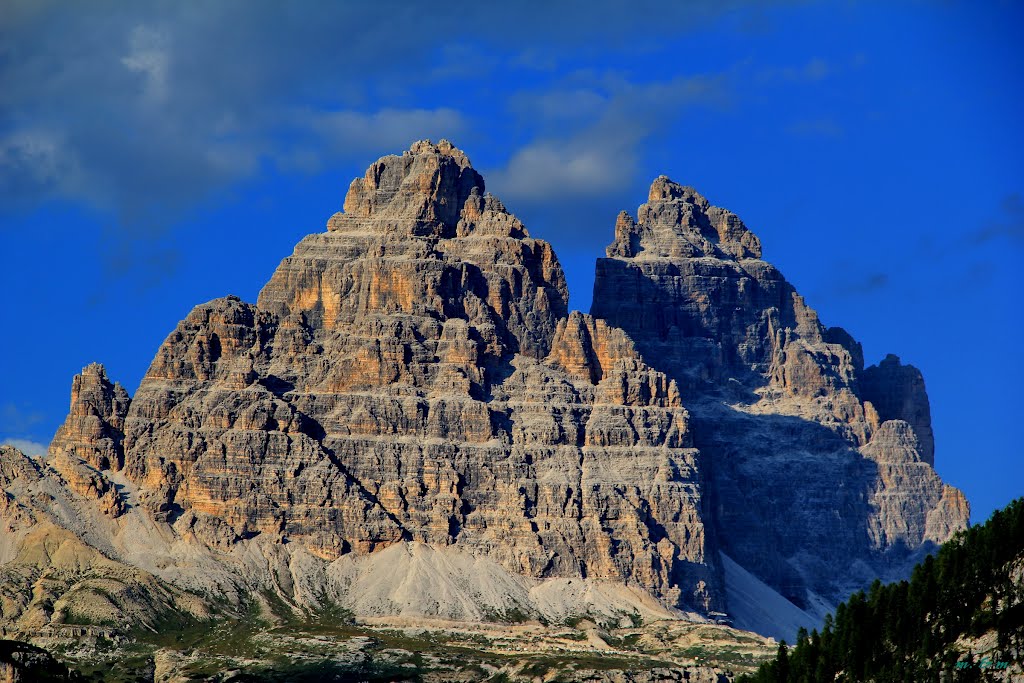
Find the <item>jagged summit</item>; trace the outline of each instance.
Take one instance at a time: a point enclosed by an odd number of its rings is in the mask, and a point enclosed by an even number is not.
[[[685,186],[675,182],[665,175],[660,175],[652,181],[648,196],[648,202],[667,201],[681,199],[689,203],[698,205],[705,210],[711,206],[707,199],[691,186]]]
[[[350,323],[368,313],[427,315],[439,320],[456,317],[482,325],[491,354],[518,351],[540,356],[546,355],[557,320],[567,314],[568,292],[563,272],[548,242],[530,238],[525,226],[496,197],[485,193],[483,179],[470,165],[468,157],[444,139],[436,145],[422,140],[402,155],[386,155],[371,165],[364,176],[352,181],[343,209],[328,220],[328,232],[310,235],[298,245],[292,257],[285,259],[258,297],[258,307],[282,317],[302,315],[306,321],[331,326]]]
[[[897,576],[909,558],[967,524],[968,506],[961,492],[943,484],[932,468],[934,448],[928,400],[920,372],[891,355],[877,366],[864,368],[862,347],[842,328],[825,328],[818,316],[776,268],[760,259],[760,243],[735,214],[711,205],[701,194],[661,176],[653,182],[647,203],[640,206],[636,221],[623,211],[616,222],[615,240],[597,265],[591,314],[629,333],[642,357],[679,384],[692,418],[695,443],[712,464],[711,497],[716,507],[715,524],[727,571],[732,559],[802,608],[813,610],[822,596],[832,601],[872,575]],[[727,572],[725,584],[739,586],[747,579]]]
[[[72,384],[70,413],[54,438],[54,444],[59,444],[72,456],[79,458],[95,468],[119,470],[123,465],[121,454],[124,420],[130,401],[127,391],[118,383],[109,381],[104,365],[97,363],[91,363],[83,369],[81,374],[75,376]],[[52,456],[58,455],[58,448],[51,446],[49,451]]]
[[[416,141],[411,144],[409,150],[403,151],[402,156],[412,156],[426,154],[434,154],[451,157],[463,168],[468,168],[473,166],[467,155],[447,139],[442,138],[435,144],[429,139],[425,139]]]
[[[453,235],[464,205],[471,194],[484,195],[483,177],[471,167],[468,157],[444,139],[435,146],[428,139],[414,143],[402,156],[390,155],[381,158],[369,167],[363,177],[352,180],[344,204],[344,213],[336,215],[328,224],[329,230],[345,230],[351,221],[357,221],[360,225],[373,220],[378,230],[400,230],[416,235],[444,237]]]
[[[761,258],[761,245],[757,237],[730,211],[714,206],[692,187],[680,185],[662,174],[652,182],[647,203],[640,205],[635,219],[624,211],[619,214],[615,227],[615,240],[606,250],[607,257],[642,258],[683,258],[707,256],[737,259]]]

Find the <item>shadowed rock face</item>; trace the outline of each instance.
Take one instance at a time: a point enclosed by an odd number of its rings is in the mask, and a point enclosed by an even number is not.
[[[490,195],[465,154],[445,142],[417,142],[404,155],[383,157],[350,186],[343,208],[283,260],[253,305],[230,295],[196,307],[163,342],[133,399],[95,364],[74,379],[71,412],[55,438],[46,465],[11,460],[0,511],[14,536],[0,535],[0,556],[17,554],[26,542],[14,515],[47,516],[111,558],[174,585],[215,593],[271,590],[300,607],[328,600],[360,609],[475,619],[486,609],[520,609],[558,619],[598,600],[610,614],[631,603],[625,593],[592,590],[595,580],[611,580],[654,596],[663,608],[727,611],[719,550],[802,606],[818,594],[831,601],[881,573],[904,570],[907,558],[966,523],[966,504],[958,490],[943,486],[932,469],[931,433],[921,373],[892,359],[864,371],[861,347],[840,328],[827,329],[776,269],[760,259],[760,242],[733,213],[712,206],[694,190],[658,177],[636,218],[620,214],[607,258],[599,260],[592,315],[568,311],[566,281],[554,252]],[[403,594],[391,582],[437,588],[437,599]],[[460,580],[460,567],[487,567],[477,584]],[[374,585],[374,600],[360,602],[353,586]],[[409,561],[389,569],[382,550]]]
[[[897,356],[890,354],[877,365],[867,368],[861,377],[862,396],[869,413],[871,409],[867,407],[869,402],[876,413],[878,421],[901,420],[909,424],[918,442],[917,452],[922,460],[930,465],[934,465],[934,438],[931,426],[930,409],[922,374],[916,367],[901,364]]]
[[[760,243],[735,215],[712,205],[692,188],[677,185],[663,176],[656,179],[636,219],[621,213],[606,258],[598,261],[591,315],[629,333],[643,357],[682,386],[684,402],[694,415],[694,437],[707,462],[713,511],[712,520],[722,550],[802,607],[812,601],[809,591],[837,600],[859,582],[903,568],[908,558],[967,524],[967,504],[960,492],[942,484],[933,470],[933,444],[927,398],[920,372],[891,355],[877,367],[864,369],[861,346],[841,328],[826,328],[777,269],[760,259]]]

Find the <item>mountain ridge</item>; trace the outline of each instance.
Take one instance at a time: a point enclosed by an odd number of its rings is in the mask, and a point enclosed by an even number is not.
[[[927,400],[919,371],[892,360],[865,371],[859,345],[839,328],[826,328],[775,268],[760,260],[760,242],[738,217],[661,175],[636,219],[620,213],[606,259],[599,260],[592,313],[569,312],[567,285],[555,253],[484,189],[484,180],[452,143],[419,141],[401,156],[384,156],[351,184],[343,208],[284,259],[253,305],[229,296],[197,306],[164,341],[134,397],[109,380],[101,365],[89,365],[74,381],[71,410],[37,470],[44,485],[23,472],[4,485],[9,500],[36,515],[51,514],[36,488],[57,487],[88,523],[80,527],[59,514],[54,526],[72,529],[101,553],[177,587],[232,596],[269,589],[297,608],[356,603],[341,566],[399,545],[424,548],[427,574],[464,554],[494,563],[496,581],[617,583],[655,600],[615,598],[596,606],[579,597],[553,606],[499,591],[483,608],[456,596],[418,608],[418,615],[478,621],[486,612],[520,610],[529,617],[556,619],[598,608],[608,619],[640,614],[699,619],[730,611],[720,551],[801,608],[814,596],[837,602],[851,587],[904,569],[911,559],[967,522],[966,500],[936,477]],[[796,468],[812,475],[807,491],[779,500]],[[390,597],[376,602],[367,616],[410,613]],[[4,622],[18,624],[25,609],[4,610]],[[826,484],[836,471],[849,485],[844,492]],[[43,623],[56,613],[38,604]],[[804,535],[787,539],[786,524]],[[110,615],[128,614],[113,601]]]

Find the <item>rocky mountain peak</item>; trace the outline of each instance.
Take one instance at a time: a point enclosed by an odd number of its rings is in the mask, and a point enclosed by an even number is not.
[[[867,367],[861,378],[861,392],[864,399],[877,414],[878,421],[903,420],[911,426],[919,442],[921,459],[929,464],[934,464],[934,437],[931,425],[930,406],[922,373],[915,366],[902,364],[900,358],[893,354],[889,354],[876,366]]]
[[[814,603],[814,595],[838,598],[859,582],[902,566],[909,556],[968,523],[967,505],[960,492],[944,485],[934,471],[934,441],[922,373],[891,355],[876,366],[865,368],[862,346],[842,328],[824,328],[815,312],[776,268],[761,259],[760,242],[734,213],[712,205],[695,190],[659,176],[634,218],[622,211],[606,259],[598,259],[591,315],[628,333],[641,357],[678,384],[693,421],[694,443],[714,466],[711,491],[721,551],[801,607]],[[851,579],[849,568],[853,559],[871,568],[859,579]],[[782,490],[792,491],[780,507],[776,493]],[[836,487],[836,473],[845,472],[842,486]]]
[[[438,143],[434,144],[430,139],[417,140],[411,145],[409,150],[403,152],[402,156],[410,156],[428,154],[447,156],[452,158],[463,168],[468,168],[473,165],[466,154],[447,139],[441,139]]]
[[[448,141],[443,139],[435,145],[427,139],[415,143],[400,156],[390,155],[380,158],[368,168],[364,176],[353,180],[344,203],[344,214],[337,215],[328,226],[330,230],[342,230],[363,226],[368,219],[374,221],[381,232],[397,231],[415,235],[445,237],[453,235],[464,205],[471,194],[484,195],[483,177],[473,169],[467,156]]]
[[[688,258],[705,256],[729,259],[761,258],[761,242],[733,212],[713,205],[692,187],[680,185],[662,174],[654,180],[649,191],[648,202],[640,206],[635,220],[626,212],[621,212],[616,222],[615,241],[605,250],[609,258]]]
[[[64,451],[79,458],[97,469],[120,469],[123,463],[122,445],[124,422],[130,403],[127,391],[118,383],[110,381],[102,364],[92,362],[73,378],[69,414],[48,449],[53,456]]]
[[[445,139],[436,144],[421,140],[401,155],[383,156],[352,182],[343,211],[329,219],[327,233],[309,235],[283,263],[259,296],[258,308],[282,318],[298,315],[312,328],[341,329],[367,317],[412,316],[431,327],[435,321],[458,318],[472,323],[490,358],[517,351],[539,359],[547,354],[557,321],[567,314],[568,293],[563,272],[549,243],[530,238],[525,226],[497,198],[486,193],[483,179],[471,166],[467,156]]]
[[[680,185],[664,175],[660,175],[652,182],[649,192],[648,203],[663,201],[683,200],[683,202],[695,205],[706,211],[710,206],[709,201],[692,187]]]

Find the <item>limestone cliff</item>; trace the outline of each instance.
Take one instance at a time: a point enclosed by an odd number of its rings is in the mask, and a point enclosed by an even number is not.
[[[160,348],[125,417],[125,474],[142,485],[151,512],[211,546],[226,548],[257,533],[299,545],[329,561],[348,553],[366,554],[403,541],[464,548],[494,559],[512,572],[534,577],[579,576],[621,580],[657,594],[673,606],[707,610],[718,600],[703,527],[701,468],[687,432],[687,414],[672,383],[645,365],[624,335],[577,314],[566,317],[566,280],[549,244],[530,237],[525,227],[492,196],[463,153],[445,143],[417,143],[407,154],[382,158],[350,186],[344,211],[330,218],[327,232],[309,236],[284,260],[253,306],[230,297],[197,307]]]
[[[967,504],[960,492],[942,484],[932,468],[934,448],[928,402],[920,372],[891,355],[877,367],[864,368],[862,347],[842,328],[827,328],[778,270],[762,259],[759,239],[732,212],[713,206],[692,188],[681,186],[662,176],[656,179],[636,218],[620,213],[606,258],[598,260],[592,315],[629,333],[644,358],[681,385],[685,405],[693,412],[694,439],[705,460],[713,513],[709,522],[724,553],[801,607],[812,608],[818,599],[840,600],[850,588],[875,576],[902,572],[909,557],[967,525]]]

